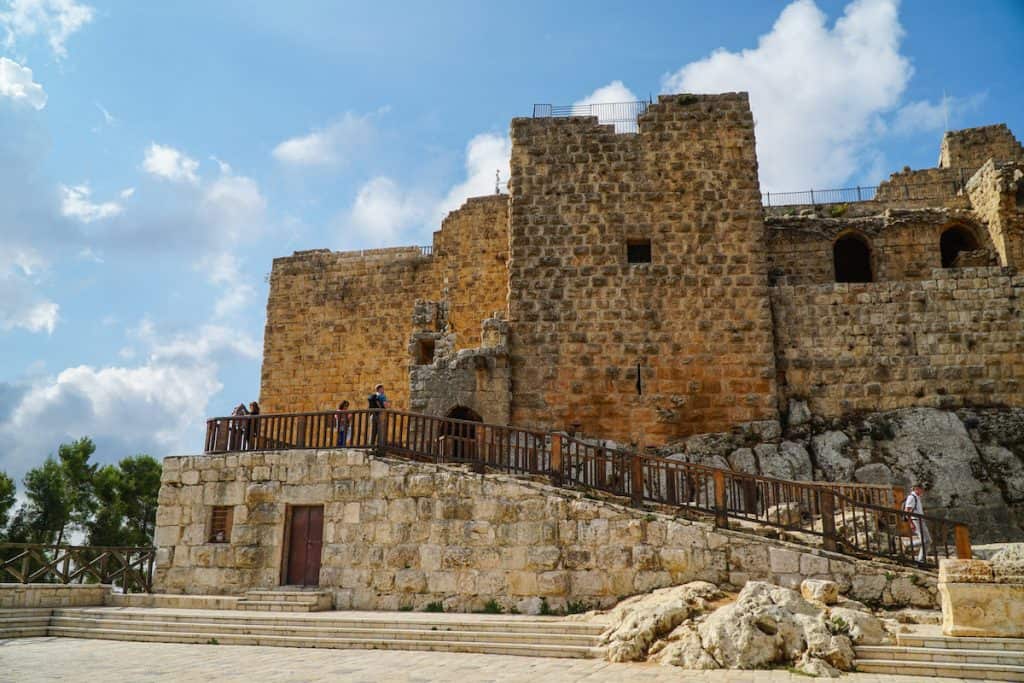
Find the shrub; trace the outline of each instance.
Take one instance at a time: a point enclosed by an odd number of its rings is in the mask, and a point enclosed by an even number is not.
[[[440,601],[435,601],[427,604],[424,609],[425,612],[443,612],[445,611],[443,603]]]

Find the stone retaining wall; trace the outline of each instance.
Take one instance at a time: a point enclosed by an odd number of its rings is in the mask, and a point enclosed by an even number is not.
[[[69,585],[49,584],[28,584],[0,583],[0,608],[44,608],[100,606],[104,605],[105,598],[110,592],[112,586],[105,584],[73,584]]]
[[[935,605],[936,593],[928,575],[730,531],[596,499],[535,481],[502,475],[474,475],[462,469],[371,457],[355,450],[273,452],[220,456],[169,457],[165,459],[155,541],[158,551],[155,582],[158,593],[239,594],[254,588],[272,588],[280,584],[285,522],[288,505],[325,505],[320,587],[333,591],[336,608],[373,609],[424,608],[427,603],[441,601],[449,611],[479,610],[489,599],[525,612],[538,612],[543,598],[552,609],[564,608],[570,600],[593,606],[609,606],[625,596],[699,579],[737,587],[754,578],[796,588],[804,578],[834,579],[855,599],[894,605]],[[234,525],[229,543],[206,544],[211,506],[233,505]]]

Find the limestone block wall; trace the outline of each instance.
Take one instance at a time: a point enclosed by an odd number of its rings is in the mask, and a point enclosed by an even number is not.
[[[324,504],[324,530],[320,587],[333,591],[336,609],[423,609],[428,602],[441,601],[449,611],[479,610],[489,599],[525,612],[537,612],[542,597],[556,610],[571,600],[606,606],[627,595],[698,579],[736,586],[756,578],[795,587],[805,578],[833,578],[854,598],[889,604],[934,605],[937,597],[928,576],[756,537],[599,500],[534,481],[494,474],[480,476],[457,468],[371,457],[357,450],[269,452],[221,456],[165,458],[155,541],[158,551],[155,581],[157,592],[199,594],[239,594],[250,588],[273,588],[280,583],[285,519],[288,505]],[[207,527],[212,505],[233,505],[234,524],[229,543],[206,544]]]
[[[498,311],[507,310],[508,283],[507,272],[508,238],[508,195],[497,194],[489,196],[471,198],[458,210],[450,213],[434,237],[434,256],[438,263],[441,289],[440,298],[448,302],[448,322],[451,330],[456,334],[456,349],[476,348],[481,344],[481,322]]]
[[[855,234],[867,242],[871,250],[872,270],[876,282],[929,279],[936,268],[942,268],[940,241],[943,232],[956,225],[973,234],[981,250],[996,251],[989,232],[973,212],[964,209],[917,209],[891,210],[874,215],[849,217],[795,216],[776,216],[766,220],[766,241],[770,283],[774,284],[797,285],[835,283],[833,243],[844,234]]]
[[[989,160],[971,179],[966,188],[976,213],[987,226],[990,237],[999,256],[1001,265],[1024,268],[1024,161],[1013,163],[996,163]]]
[[[908,167],[901,171],[892,174],[889,178],[878,185],[873,201],[884,204],[926,202],[932,205],[942,205],[947,202],[955,203],[957,196],[976,166],[969,168],[958,167],[948,168],[933,168],[913,170]]]
[[[805,398],[815,414],[834,416],[855,411],[875,411],[911,406],[955,407],[969,404],[1018,406],[1024,404],[1024,317],[1020,303],[1024,294],[1024,276],[1011,269],[991,268],[936,269],[931,280],[883,283],[782,286],[771,289],[781,390],[785,398]]]
[[[332,410],[345,398],[356,408],[366,408],[366,399],[377,383],[383,383],[394,408],[408,407],[408,342],[412,329],[412,302],[439,289],[433,259],[423,256],[418,247],[339,253],[323,250],[304,252],[274,260],[267,309],[260,397],[263,413]]]
[[[511,135],[509,303],[512,374],[512,417],[514,424],[566,428],[577,422],[584,433],[661,443],[671,437],[726,428],[733,424],[776,417],[774,366],[763,240],[764,225],[757,174],[753,122],[746,94],[661,96],[639,120],[639,134],[618,134],[593,118],[513,119]],[[628,263],[628,244],[650,240],[651,263]],[[635,389],[639,363],[644,395]]]
[[[62,585],[35,583],[37,584],[0,583],[0,608],[45,608],[68,607],[102,606],[111,589],[110,584],[74,584]]]
[[[977,169],[990,159],[998,161],[1024,160],[1024,148],[1005,124],[993,125],[945,132],[940,148],[939,167],[944,168],[964,168]]]

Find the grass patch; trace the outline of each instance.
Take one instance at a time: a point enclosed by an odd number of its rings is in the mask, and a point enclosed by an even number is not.
[[[428,612],[441,613],[445,611],[443,603],[441,601],[429,602],[425,607],[423,611]]]
[[[502,614],[504,611],[500,604],[496,600],[492,598],[485,603],[482,610],[477,611],[477,613],[492,614]]]
[[[545,597],[542,597],[540,606],[539,610],[539,614],[545,616],[551,616],[556,614],[551,608]]]

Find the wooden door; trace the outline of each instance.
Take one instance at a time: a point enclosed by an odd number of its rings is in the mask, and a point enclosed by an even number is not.
[[[293,506],[290,520],[288,556],[284,585],[318,586],[321,557],[323,526],[323,506]]]

